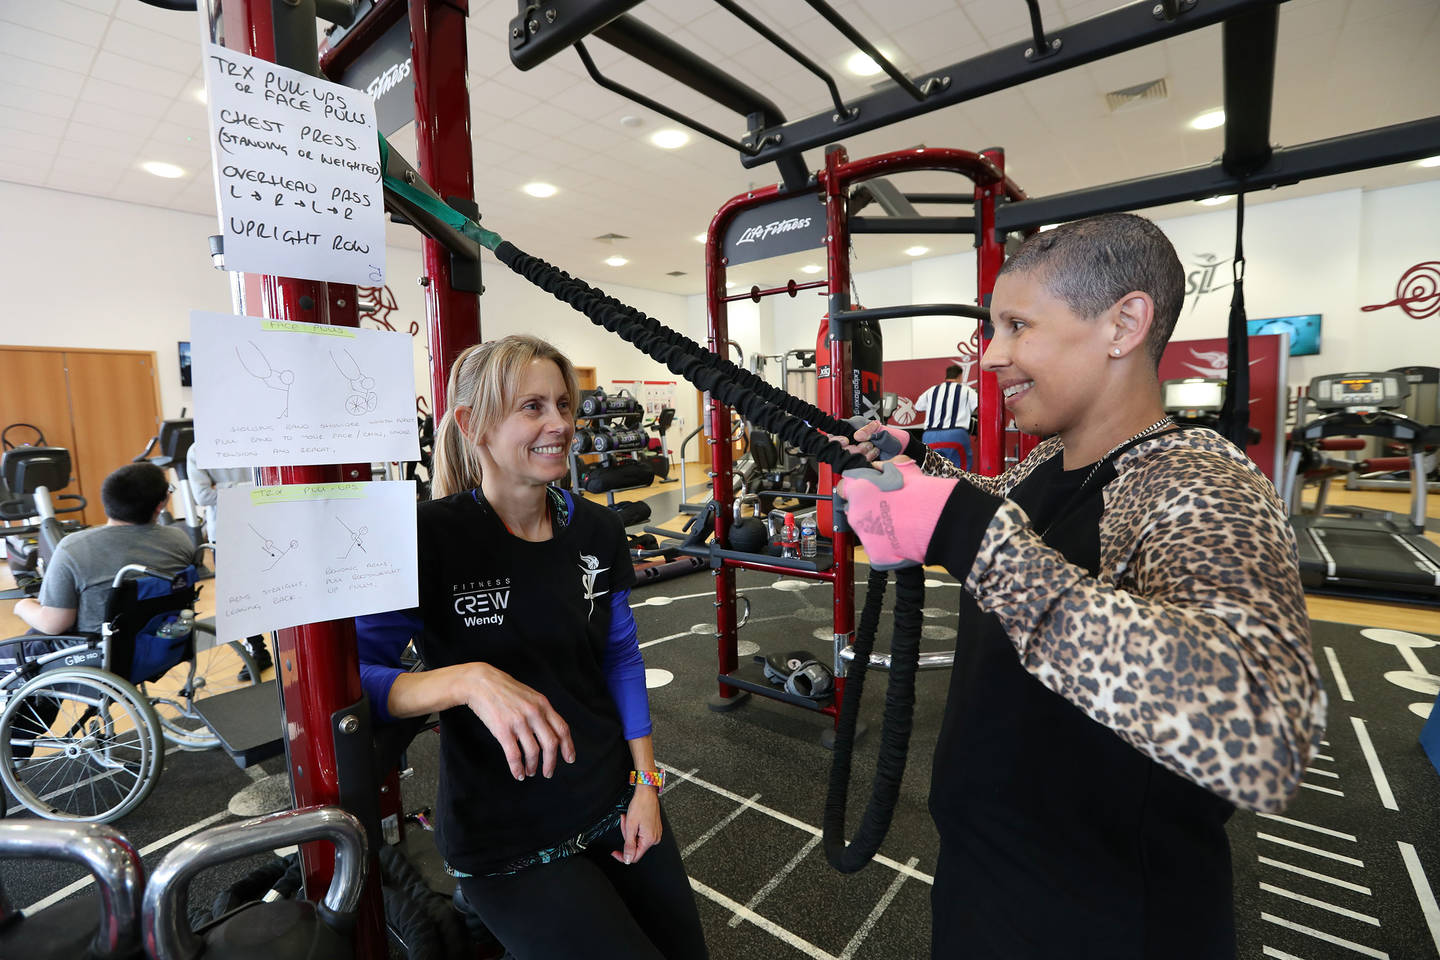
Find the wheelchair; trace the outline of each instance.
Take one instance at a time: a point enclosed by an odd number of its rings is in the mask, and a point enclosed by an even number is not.
[[[100,634],[28,635],[0,642],[0,657],[15,665],[0,675],[0,778],[11,795],[32,812],[47,819],[108,823],[128,814],[149,794],[160,776],[167,743],[181,750],[204,750],[220,743],[195,709],[195,701],[235,686],[257,683],[260,672],[244,643],[234,642],[197,650],[194,612],[197,572],[193,564],[173,576],[162,576],[132,563],[116,573]],[[249,670],[247,684],[233,679],[241,663]],[[49,646],[43,653],[35,649],[35,640]]]

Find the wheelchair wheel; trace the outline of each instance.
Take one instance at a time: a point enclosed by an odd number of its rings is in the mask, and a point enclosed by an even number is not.
[[[164,739],[184,751],[202,751],[218,747],[220,742],[195,709],[195,701],[258,684],[260,672],[245,642],[234,641],[197,650],[193,661],[182,662],[157,681],[139,684],[139,689],[149,700],[158,718]],[[247,668],[248,681],[239,681],[237,677],[242,667]]]
[[[130,812],[147,796],[159,778],[163,762],[163,744],[160,723],[148,701],[127,680],[90,667],[69,667],[42,673],[25,683],[9,697],[0,718],[0,778],[13,796],[36,815],[53,820],[110,822]]]

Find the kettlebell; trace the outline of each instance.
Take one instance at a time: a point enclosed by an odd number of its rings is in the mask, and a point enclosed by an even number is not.
[[[763,521],[755,517],[741,518],[742,500],[736,499],[734,506],[734,521],[729,532],[730,549],[741,552],[752,553],[764,553],[768,543],[768,529]]]

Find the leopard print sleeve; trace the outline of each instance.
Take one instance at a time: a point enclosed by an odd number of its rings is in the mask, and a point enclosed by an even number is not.
[[[985,492],[1004,497],[1037,466],[1058,452],[1062,445],[1057,438],[1052,438],[1041,443],[1020,463],[1013,466],[999,476],[989,477],[961,470],[950,461],[934,451],[927,451],[920,468],[924,474],[937,477],[963,479]]]
[[[1237,454],[1182,448],[1150,457],[1109,484],[1101,530],[1101,576],[1093,578],[1041,541],[1018,505],[1008,501],[993,518],[965,585],[982,608],[998,616],[1028,672],[1142,752],[1186,778],[1246,809],[1279,811],[1298,789],[1300,776],[1321,735],[1326,702],[1311,650],[1308,618],[1299,579],[1294,536],[1269,482]]]

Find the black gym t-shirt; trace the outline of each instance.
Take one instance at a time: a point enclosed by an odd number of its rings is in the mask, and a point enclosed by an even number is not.
[[[437,845],[451,868],[474,876],[503,871],[511,861],[566,842],[607,815],[627,792],[631,763],[618,712],[601,667],[610,627],[613,591],[629,589],[635,579],[620,519],[610,510],[576,497],[567,524],[556,523],[553,539],[537,543],[514,537],[474,490],[420,505],[418,524],[420,607],[425,624],[417,642],[428,669],[482,660],[543,694],[569,726],[576,753],[575,763],[557,762],[554,776],[514,780],[499,744],[467,705],[457,706],[441,713],[441,771],[437,801]]]
[[[933,957],[997,960],[1100,958],[1107,960],[1213,960],[1235,956],[1229,849],[1224,827],[1233,806],[1140,753],[1027,672],[996,617],[981,612],[970,595],[962,592],[959,633],[949,695],[935,756],[930,805],[942,842],[934,889]],[[1117,476],[1107,461],[1086,485],[1091,467],[1063,471],[1063,454],[1055,455],[1014,488],[1008,496],[1023,507],[1045,542],[1094,576],[1098,569],[1102,488]]]

